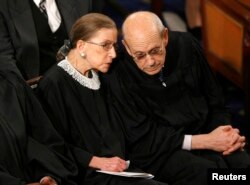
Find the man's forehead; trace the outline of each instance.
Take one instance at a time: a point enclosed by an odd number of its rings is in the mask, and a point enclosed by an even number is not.
[[[156,26],[157,25],[152,24],[152,22],[147,22],[149,21],[141,20],[143,21],[135,22],[131,22],[127,24],[124,25],[123,34],[126,35],[139,35],[140,33],[144,33],[157,32],[158,30]]]
[[[144,50],[151,49],[151,48],[159,45],[160,42],[161,44],[162,39],[160,34],[157,32],[143,32],[145,33],[134,34],[128,35],[125,39],[126,44],[132,49],[135,50]]]
[[[151,25],[155,23],[155,15],[150,12],[136,12],[138,13],[134,13],[127,17],[124,22],[123,26],[127,27],[132,25],[136,25],[138,26],[142,24],[143,22],[143,25]]]

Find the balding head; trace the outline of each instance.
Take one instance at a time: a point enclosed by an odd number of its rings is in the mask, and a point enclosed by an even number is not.
[[[164,29],[164,27],[161,21],[157,15],[151,12],[147,11],[140,11],[131,14],[126,18],[123,24],[122,29],[123,36],[125,40],[136,39],[137,39],[145,35],[157,33],[161,34]]]
[[[145,11],[140,11],[130,14],[126,19],[123,24],[122,30],[123,32],[123,37],[124,37],[122,42],[126,49],[129,55],[133,58],[137,65],[139,69],[150,75],[156,74],[160,72],[165,62],[166,50],[165,48],[168,42],[168,33],[167,28],[164,27],[161,21],[158,16],[151,12]]]

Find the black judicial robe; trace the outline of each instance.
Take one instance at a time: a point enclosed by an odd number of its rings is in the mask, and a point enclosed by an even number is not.
[[[63,139],[61,138],[53,127],[43,110],[39,102],[34,95],[30,87],[28,87],[22,77],[16,73],[17,71],[10,64],[5,65],[1,61],[0,68],[0,149],[0,185],[23,185],[34,182],[39,182],[42,177],[48,175],[56,179],[59,184],[66,185],[76,184],[72,180],[77,174],[77,167],[74,163],[73,157],[70,152],[65,146]]]
[[[89,185],[93,184],[98,185],[119,185],[134,184],[138,185],[143,184],[160,184],[160,183],[152,180],[120,177],[108,175],[104,175],[100,173],[95,172],[96,169],[89,168],[88,165],[92,157],[95,156],[111,157],[116,156],[126,159],[125,152],[125,146],[123,136],[120,127],[120,125],[113,121],[112,113],[109,112],[103,99],[101,90],[93,90],[88,88],[81,84],[67,72],[59,66],[54,66],[42,79],[39,83],[37,93],[46,107],[54,125],[58,132],[62,135],[66,142],[70,144],[74,155],[79,167],[79,171],[80,181]]]
[[[151,76],[141,71],[132,60],[130,56],[122,56],[116,61],[107,75],[104,75],[109,102],[114,113],[118,115],[122,121],[122,127],[126,137],[130,151],[130,155],[131,161],[141,168],[157,174],[168,158],[174,151],[181,149],[185,134],[191,134],[208,133],[219,125],[228,124],[230,119],[227,108],[224,105],[224,100],[221,89],[206,61],[200,47],[199,43],[186,33],[169,32],[169,42],[166,49],[166,54],[165,65],[160,74]]]

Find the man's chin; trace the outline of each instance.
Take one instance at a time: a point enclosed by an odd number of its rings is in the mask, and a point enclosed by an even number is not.
[[[144,72],[149,75],[154,75],[158,74],[161,70],[162,69],[157,69],[153,70],[145,70]]]

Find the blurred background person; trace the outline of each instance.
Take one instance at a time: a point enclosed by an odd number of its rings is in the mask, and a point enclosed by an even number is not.
[[[176,1],[170,0],[161,0],[155,1],[151,0],[151,7],[152,11],[156,13],[165,23],[168,28],[172,31],[178,31],[187,32],[187,31],[193,34],[197,39],[201,41],[202,37],[201,30],[202,23],[201,18],[201,9],[200,0],[174,0]]]
[[[64,39],[67,39],[69,31],[76,19],[92,10],[92,0],[24,0],[20,1],[12,0],[2,0],[0,3],[0,58],[0,62],[7,61],[17,66],[22,76],[27,80],[41,75],[53,65],[56,63],[56,53],[63,43]]]
[[[66,146],[63,140],[53,127],[39,102],[31,90],[21,76],[16,74],[16,68],[10,68],[8,62],[0,62],[0,144],[0,184],[3,185],[70,185],[76,185],[73,179],[77,176],[77,167],[74,162],[73,157],[70,151]]]

